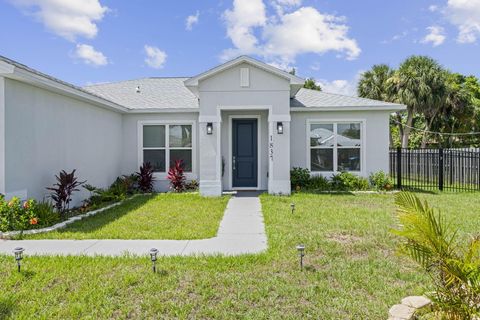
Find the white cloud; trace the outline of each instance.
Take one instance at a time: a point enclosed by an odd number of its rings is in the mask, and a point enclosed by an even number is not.
[[[272,17],[267,17],[265,5],[262,0],[234,0],[233,9],[225,11],[224,16],[227,26],[227,35],[231,40],[234,47],[223,52],[222,58],[226,60],[242,54],[257,54],[278,65],[287,66],[294,62],[297,56],[304,53],[314,53],[321,54],[331,51],[336,51],[345,54],[348,59],[355,59],[361,52],[356,40],[348,37],[348,27],[345,23],[345,18],[321,13],[313,7],[301,7],[293,11],[284,14],[282,10],[276,10],[276,15]],[[277,6],[282,2],[286,6],[302,3],[298,1],[286,0],[282,1],[277,0]]]
[[[185,23],[186,23],[186,30],[190,31],[191,30],[192,30],[193,25],[197,24],[199,20],[199,16],[200,14],[198,10],[195,15],[192,15],[188,16]]]
[[[108,8],[100,4],[99,0],[70,0],[66,1],[58,0],[9,0],[14,4],[43,23],[48,30],[68,40],[73,41],[79,36],[90,38],[94,38],[98,32],[98,28],[96,24],[102,20]]]
[[[438,26],[431,26],[426,28],[429,33],[420,41],[423,43],[430,43],[435,47],[441,45],[445,41],[446,37],[444,34],[444,30],[442,27]]]
[[[317,84],[321,86],[321,87],[324,92],[344,95],[353,96],[357,96],[357,85],[363,71],[364,70],[359,70],[352,79],[348,80],[341,79],[343,80],[337,80],[329,81],[324,79],[317,81]]]
[[[226,50],[223,55],[223,59],[228,59],[241,54],[250,54],[258,52],[257,45],[258,41],[253,31],[253,27],[261,27],[265,25],[267,20],[265,6],[262,0],[234,0],[233,5],[233,10],[226,10],[223,15],[227,25],[227,35],[231,40],[235,48],[233,49]]]
[[[166,61],[167,55],[165,52],[158,48],[153,46],[145,45],[144,47],[145,53],[147,56],[144,61],[146,62],[148,66],[153,67],[151,68],[159,69],[163,68]]]
[[[480,0],[448,0],[447,6],[443,11],[451,23],[457,27],[459,32],[456,40],[461,43],[474,43],[480,35]]]
[[[439,9],[437,5],[430,5],[428,8],[429,11],[434,12],[438,11],[438,9]]]
[[[356,95],[356,85],[351,82],[347,80],[335,80],[331,81],[321,80],[317,82],[321,87],[324,92],[331,93],[340,94],[345,95],[352,96]]]
[[[77,44],[76,49],[74,55],[74,57],[81,59],[85,64],[96,66],[103,66],[108,64],[108,60],[106,56],[101,52],[96,50],[93,46],[84,44]]]
[[[276,0],[277,3],[281,5],[288,6],[298,6],[302,4],[302,0]]]

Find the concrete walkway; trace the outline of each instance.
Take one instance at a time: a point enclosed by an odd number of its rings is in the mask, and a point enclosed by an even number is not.
[[[127,254],[139,256],[147,256],[150,248],[157,248],[161,256],[217,255],[215,254],[228,255],[252,254],[259,253],[267,249],[267,243],[260,201],[256,194],[241,193],[230,199],[216,237],[208,239],[196,240],[0,240],[0,254],[12,255],[14,247],[24,247],[26,255],[58,255],[119,256]]]

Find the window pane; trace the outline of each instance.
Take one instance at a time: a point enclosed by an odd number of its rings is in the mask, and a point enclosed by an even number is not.
[[[165,147],[165,126],[161,125],[145,125],[147,126],[143,126],[143,147],[146,147],[161,148]]]
[[[334,147],[334,141],[333,124],[311,124],[310,131],[310,146],[317,146]]]
[[[144,150],[144,163],[145,163],[149,162],[154,167],[154,171],[157,172],[165,172],[165,150]]]
[[[192,126],[190,125],[171,125],[169,128],[169,141],[170,147],[191,147],[192,145]]]
[[[311,171],[333,171],[333,149],[311,149]]]
[[[183,161],[184,169],[187,173],[192,171],[192,150],[170,150],[170,166],[173,166],[175,161],[177,160],[181,160]]]
[[[338,132],[337,141],[337,146],[360,146],[361,143],[360,138],[360,123],[339,123],[337,126],[337,134]]]
[[[338,171],[360,171],[360,150],[361,149],[358,148],[354,149],[338,149]]]

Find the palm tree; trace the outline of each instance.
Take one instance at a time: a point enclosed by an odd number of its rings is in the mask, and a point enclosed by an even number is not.
[[[384,64],[379,64],[374,66],[368,71],[362,73],[357,86],[357,92],[358,96],[371,99],[384,101],[391,102],[393,98],[392,92],[388,90],[387,82],[392,76],[395,72],[388,65]],[[401,124],[401,117],[400,113],[397,113],[397,117],[398,121],[400,136],[404,135],[403,134],[403,127]],[[390,131],[390,144],[393,145],[393,141],[392,136]]]
[[[384,101],[389,101],[391,97],[387,89],[387,80],[393,75],[394,71],[388,65],[382,64],[374,65],[371,70],[362,73],[359,81],[357,87],[357,92],[360,97]]]
[[[399,68],[387,82],[388,91],[392,92],[395,102],[407,105],[407,117],[402,139],[402,147],[408,147],[409,136],[413,122],[414,113],[420,113],[424,115],[426,122],[424,138],[421,145],[425,147],[427,136],[425,131],[429,130],[433,122],[441,111],[444,103],[446,93],[445,78],[445,71],[434,59],[424,56],[411,56],[402,63]]]

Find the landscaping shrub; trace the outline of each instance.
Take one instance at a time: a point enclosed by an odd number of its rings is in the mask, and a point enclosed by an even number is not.
[[[181,160],[175,160],[174,165],[170,167],[168,173],[167,177],[170,182],[170,186],[173,191],[176,192],[181,192],[185,190],[185,183],[186,179],[185,177],[183,165],[183,161]]]
[[[87,181],[80,182],[76,176],[75,178],[75,169],[70,173],[65,172],[67,171],[62,170],[59,174],[55,176],[57,183],[55,183],[53,187],[48,187],[45,189],[52,191],[50,198],[54,201],[55,207],[60,213],[63,217],[69,209],[70,204],[72,195],[74,191],[79,191],[78,187],[79,187]]]
[[[199,188],[199,184],[197,180],[191,180],[190,182],[186,183],[185,188],[185,190],[190,191],[197,191]]]
[[[319,175],[315,176],[313,176],[308,180],[307,185],[307,190],[316,191],[325,191],[333,189],[330,182],[326,177]]]
[[[59,212],[54,210],[54,207],[52,203],[48,201],[42,201],[44,202],[39,202],[35,204],[34,213],[35,216],[38,220],[38,226],[41,227],[45,227],[53,225],[58,222],[59,222],[61,218]]]
[[[353,174],[348,172],[343,172],[338,174],[333,175],[331,180],[332,188],[338,191],[359,191],[368,190],[369,184],[367,179]]]
[[[25,230],[30,228],[34,228],[38,223],[38,219],[35,213],[35,207],[36,205],[35,200],[31,199],[24,202],[22,202],[19,198],[15,197],[8,201],[5,200],[3,195],[0,195],[0,231]]]
[[[377,171],[379,172],[373,173],[369,176],[369,180],[372,187],[377,190],[389,191],[389,190],[393,189],[394,184],[393,180],[389,175],[382,171]]]
[[[400,229],[392,231],[404,239],[400,250],[420,265],[433,281],[435,291],[427,294],[433,301],[433,314],[428,318],[441,319],[477,319],[480,315],[480,236],[475,237],[467,245],[459,243],[456,231],[451,230],[443,215],[430,207],[426,201],[422,203],[414,194],[403,192],[397,195],[395,200],[400,227]]]
[[[148,162],[146,163],[145,163],[140,167],[140,171],[136,173],[136,174],[138,178],[138,186],[139,190],[145,193],[149,193],[153,191],[154,183],[154,175],[153,177],[154,170],[152,165]]]
[[[83,186],[83,187],[90,192],[90,197],[84,203],[82,210],[83,211],[94,209],[100,206],[105,203],[115,202],[124,200],[129,196],[135,194],[138,190],[137,184],[138,178],[134,173],[133,175],[125,176],[125,175],[117,178],[108,189],[97,188],[97,187],[87,184]]]
[[[301,189],[306,189],[310,180],[310,172],[307,168],[294,167],[290,172],[291,188],[298,191]]]

